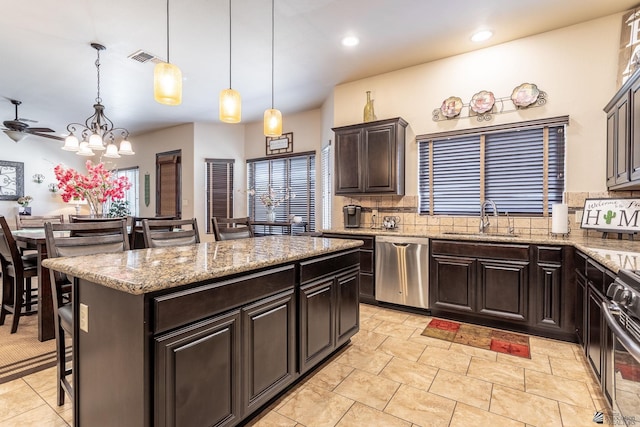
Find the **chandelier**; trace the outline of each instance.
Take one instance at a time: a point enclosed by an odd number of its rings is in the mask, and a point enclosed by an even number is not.
[[[63,150],[74,151],[79,155],[84,156],[91,156],[95,155],[95,151],[105,151],[103,157],[114,158],[118,158],[122,155],[134,155],[131,144],[127,139],[129,135],[129,131],[123,128],[114,128],[114,124],[104,113],[104,107],[101,103],[100,90],[100,51],[105,50],[105,46],[97,43],[91,43],[91,45],[97,52],[97,59],[95,63],[97,71],[97,93],[96,102],[93,106],[95,113],[86,119],[84,124],[76,123],[70,123],[67,127],[69,134],[64,143]],[[120,139],[120,143],[119,150],[116,145],[116,139]]]

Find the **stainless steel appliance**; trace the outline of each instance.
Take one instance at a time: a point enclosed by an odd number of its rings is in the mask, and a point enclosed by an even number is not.
[[[360,227],[361,221],[361,206],[355,205],[347,205],[343,207],[344,217],[344,224],[345,228],[356,228]]]
[[[375,296],[376,300],[425,309],[429,307],[428,300],[429,289],[428,284],[428,265],[429,259],[427,238],[396,236],[376,236],[376,257]]]
[[[602,302],[604,316],[613,334],[613,345],[607,351],[614,353],[606,355],[612,362],[608,372],[612,381],[607,385],[612,388],[610,392],[613,403],[612,423],[619,425],[637,425],[640,421],[640,273],[636,271],[620,270],[616,279],[609,287],[607,292],[610,302]]]

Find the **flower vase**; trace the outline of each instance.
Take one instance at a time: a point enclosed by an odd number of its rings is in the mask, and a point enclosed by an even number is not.
[[[269,222],[275,222],[276,220],[276,212],[274,207],[267,207],[267,209],[266,220]]]
[[[366,93],[367,99],[366,104],[364,108],[363,118],[364,122],[369,122],[374,121],[377,119],[375,115],[374,108],[374,102],[371,98],[371,91],[367,91]]]

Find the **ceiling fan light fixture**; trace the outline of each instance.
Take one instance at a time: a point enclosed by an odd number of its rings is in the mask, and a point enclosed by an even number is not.
[[[79,149],[79,141],[78,139],[75,135],[71,134],[65,138],[65,141],[63,146],[62,149],[66,151],[70,151],[77,152]]]
[[[15,142],[19,142],[26,138],[28,134],[23,132],[11,130],[4,130],[5,133]]]
[[[132,146],[130,142],[125,139],[120,142],[119,154],[122,155],[133,155],[136,153],[132,151]]]

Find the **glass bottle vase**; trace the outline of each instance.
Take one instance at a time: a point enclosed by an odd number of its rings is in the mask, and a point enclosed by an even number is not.
[[[275,222],[276,220],[276,214],[275,207],[267,207],[266,210],[267,208],[266,220],[269,222]]]
[[[364,122],[369,122],[374,121],[377,119],[375,115],[374,108],[374,100],[371,99],[371,91],[366,91],[367,100],[366,104],[364,108],[363,118]]]

